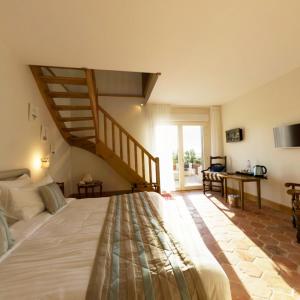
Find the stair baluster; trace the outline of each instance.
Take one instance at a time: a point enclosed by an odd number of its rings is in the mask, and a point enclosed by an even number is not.
[[[80,77],[57,76],[51,67],[43,66],[30,66],[32,72],[46,104],[57,126],[64,138],[70,145],[82,148],[95,154],[103,158],[121,175],[132,183],[147,189],[154,189],[160,193],[159,159],[154,157],[98,104],[98,100],[94,70],[89,69],[67,68],[81,72],[82,76]],[[81,115],[64,115],[60,112],[77,111],[86,111],[91,111],[91,116]],[[87,92],[72,91],[69,87],[69,85],[87,86]],[[89,99],[91,105],[76,105],[76,98],[81,99]],[[53,91],[48,84],[58,84],[62,86],[65,91]],[[62,101],[63,98],[70,98],[70,104],[57,104],[56,101]],[[72,128],[73,122],[91,122],[94,124],[75,125],[77,126]],[[83,132],[83,135],[75,135],[70,133]],[[119,153],[115,148],[119,142]],[[95,131],[94,135],[89,134],[88,131]],[[111,125],[106,123],[111,121]],[[69,123],[68,128],[65,123]]]

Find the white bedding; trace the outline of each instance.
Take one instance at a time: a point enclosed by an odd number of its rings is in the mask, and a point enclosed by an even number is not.
[[[99,237],[110,198],[93,198],[70,201],[66,207],[53,216],[45,212],[28,221],[21,221],[11,226],[12,232],[16,240],[16,245],[0,261],[0,299],[18,300],[23,299],[44,299],[81,300],[85,299],[85,295]],[[229,282],[223,270],[204,244],[187,209],[182,200],[166,201],[155,193],[151,193],[151,197],[173,234],[181,244],[195,263],[200,266],[202,273],[202,278],[208,299],[224,300],[231,299]]]

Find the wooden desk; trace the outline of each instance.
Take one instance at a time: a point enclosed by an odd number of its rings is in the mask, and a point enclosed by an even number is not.
[[[261,209],[261,180],[262,178],[252,176],[232,174],[222,174],[222,175],[224,179],[224,187],[225,191],[224,192],[226,201],[228,201],[227,198],[228,194],[227,185],[227,181],[228,179],[238,181],[239,185],[239,189],[241,202],[242,209],[244,209],[245,194],[244,189],[244,183],[247,182],[256,182],[257,190],[258,207]]]

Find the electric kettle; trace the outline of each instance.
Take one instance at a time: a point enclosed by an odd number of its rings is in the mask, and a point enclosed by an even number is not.
[[[267,168],[264,166],[259,165],[255,165],[253,168],[253,172],[254,176],[262,176],[266,174],[267,174]]]

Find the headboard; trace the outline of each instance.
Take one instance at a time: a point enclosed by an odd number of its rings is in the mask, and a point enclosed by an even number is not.
[[[30,177],[30,170],[25,168],[23,169],[17,169],[4,171],[0,171],[0,180],[4,181],[5,180],[11,180],[16,179],[16,178],[25,174],[29,175]]]

